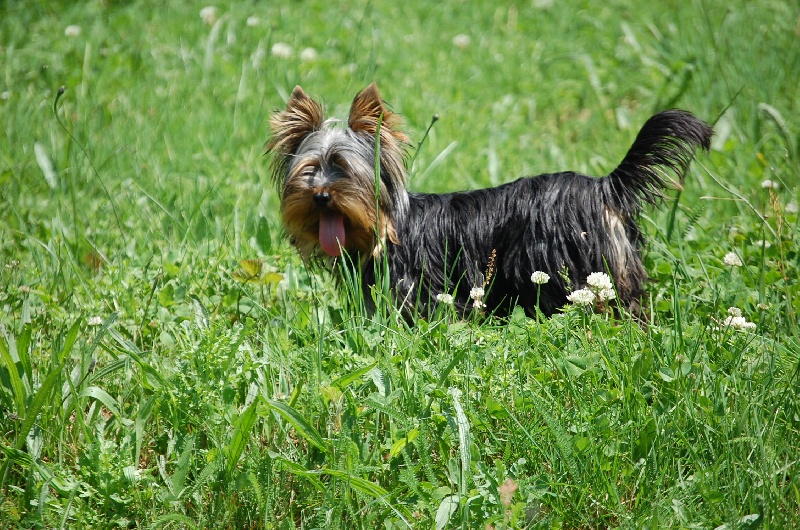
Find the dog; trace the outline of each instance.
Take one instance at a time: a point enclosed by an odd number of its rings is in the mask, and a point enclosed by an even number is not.
[[[709,150],[713,128],[684,110],[668,110],[654,115],[644,125],[622,162],[608,176],[596,178],[568,171],[519,179],[493,188],[438,194],[408,192],[406,167],[409,138],[398,128],[399,118],[386,107],[374,82],[354,97],[346,125],[325,117],[322,106],[296,86],[284,110],[275,111],[270,118],[271,135],[265,149],[273,155],[271,171],[280,195],[280,215],[286,233],[305,261],[346,267],[350,274],[359,270],[364,294],[371,291],[381,270],[388,271],[391,296],[406,316],[431,315],[442,301],[451,302],[462,315],[477,308],[502,317],[519,304],[529,316],[553,314],[564,306],[572,290],[585,285],[590,274],[606,271],[613,283],[615,307],[641,317],[641,302],[647,277],[641,255],[645,239],[636,221],[645,203],[658,204],[668,183],[680,188],[697,149]],[[534,271],[547,283],[531,283]],[[670,172],[678,176],[678,183],[668,177]]]

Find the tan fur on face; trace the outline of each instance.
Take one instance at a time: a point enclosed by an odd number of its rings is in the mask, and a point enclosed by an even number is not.
[[[299,87],[294,88],[285,110],[274,113],[270,121],[273,135],[266,148],[275,155],[272,164],[273,178],[281,190],[281,213],[283,224],[292,242],[305,259],[318,255],[319,239],[320,208],[327,208],[342,214],[345,219],[345,249],[352,255],[359,253],[362,261],[380,254],[388,240],[397,244],[398,240],[390,215],[408,206],[405,188],[405,149],[409,140],[405,134],[395,128],[399,122],[398,117],[386,108],[374,83],[354,97],[348,120],[348,130],[338,128],[333,120],[325,121],[322,106],[313,100]],[[375,153],[367,146],[378,137],[381,174],[378,199],[376,198],[374,164],[371,160]],[[329,204],[321,207],[314,202],[314,195],[323,192],[330,194]]]
[[[314,257],[319,244],[319,233],[320,211],[312,199],[315,194],[324,191],[330,194],[332,209],[342,214],[345,218],[345,249],[351,254],[360,254],[362,259],[379,254],[384,245],[387,237],[393,242],[398,242],[393,225],[383,216],[376,220],[375,202],[373,198],[360,192],[363,191],[350,180],[342,179],[323,189],[304,186],[300,179],[289,178],[284,188],[281,204],[281,215],[283,224],[288,234],[302,256],[306,259]]]

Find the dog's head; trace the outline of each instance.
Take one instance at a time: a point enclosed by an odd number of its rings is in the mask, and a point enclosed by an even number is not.
[[[336,120],[326,120],[321,105],[309,97],[299,86],[294,89],[285,110],[273,113],[270,122],[272,134],[266,149],[274,155],[272,164],[273,176],[281,192],[281,214],[283,224],[291,240],[305,259],[321,256],[320,252],[332,257],[339,256],[342,248],[355,258],[356,253],[364,260],[379,253],[387,240],[398,243],[393,221],[403,214],[408,206],[404,159],[408,140],[404,133],[396,129],[398,118],[385,107],[374,82],[357,95],[352,104],[346,128]],[[377,179],[375,154],[379,150],[379,172]]]

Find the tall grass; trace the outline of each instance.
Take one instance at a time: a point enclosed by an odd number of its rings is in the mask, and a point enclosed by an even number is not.
[[[0,5],[0,114],[5,130],[0,159],[0,528],[581,528],[614,527],[791,528],[800,525],[798,358],[798,129],[800,62],[797,9],[791,2],[702,0],[640,4],[536,1],[523,4],[428,2],[219,3],[201,19],[202,4],[19,2]],[[551,319],[459,317],[444,303],[431,318],[408,322],[389,304],[390,283],[371,293],[302,264],[280,233],[277,198],[262,154],[268,116],[298,83],[342,118],[354,94],[373,80],[414,139],[428,138],[414,153],[413,190],[440,191],[486,186],[524,175],[566,169],[604,175],[621,159],[638,129],[653,111],[676,105],[715,123],[714,149],[695,164],[682,193],[646,215],[649,326],[571,308]],[[730,307],[738,308],[756,330],[734,330]],[[377,311],[364,310],[364,296],[374,299]],[[731,251],[743,265],[725,264]]]

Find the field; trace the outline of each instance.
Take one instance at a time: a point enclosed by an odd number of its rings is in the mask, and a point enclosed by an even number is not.
[[[205,3],[96,0],[91,2],[25,1],[0,3],[0,285],[0,528],[696,528],[721,530],[800,527],[800,281],[800,120],[800,10],[792,0],[439,2],[370,0]],[[493,318],[477,313],[460,320],[445,303],[434,317],[407,324],[387,303],[368,315],[326,272],[306,267],[281,233],[277,192],[264,151],[269,118],[298,84],[343,119],[354,95],[374,80],[414,143],[411,189],[436,192],[491,186],[523,176],[568,169],[601,176],[616,167],[645,119],[662,108],[686,108],[716,126],[712,151],[698,155],[682,192],[672,191],[660,208],[646,208],[649,325],[569,306],[551,319]],[[434,114],[439,118],[421,143]]]

